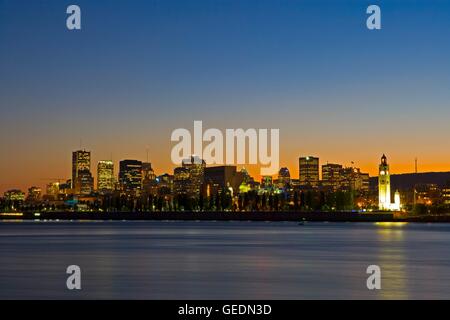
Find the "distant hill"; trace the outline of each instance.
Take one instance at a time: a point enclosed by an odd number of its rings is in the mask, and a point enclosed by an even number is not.
[[[447,184],[450,180],[450,172],[427,172],[425,173],[421,173],[395,174],[391,175],[391,190],[400,189],[398,190],[410,189],[417,184],[437,184],[440,188]],[[376,189],[378,185],[378,177],[371,177],[369,182],[371,188]]]

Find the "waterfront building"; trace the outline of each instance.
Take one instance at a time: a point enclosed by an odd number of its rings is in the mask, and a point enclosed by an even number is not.
[[[341,188],[345,190],[357,191],[360,192],[369,192],[369,175],[366,173],[362,173],[359,168],[351,167],[347,167],[342,170],[341,181]]]
[[[187,190],[187,194],[192,197],[199,197],[203,185],[204,179],[204,171],[206,167],[205,161],[197,156],[191,156],[191,157],[182,161],[182,167],[188,169],[189,173],[189,179],[190,181]]]
[[[156,194],[157,192],[157,183],[156,176],[152,167],[151,163],[147,162],[143,162],[142,165],[142,185],[143,191],[147,194]]]
[[[314,187],[312,188],[318,187],[319,183],[319,157],[307,156],[305,157],[299,157],[299,179],[301,187]]]
[[[132,160],[129,159],[120,161],[119,168],[119,178],[120,190],[127,195],[132,196],[139,196],[141,192],[142,186],[142,162],[137,160]]]
[[[167,173],[166,173],[162,175],[161,175],[156,178],[157,186],[157,193],[160,195],[171,195],[173,192],[174,186],[174,176]]]
[[[77,150],[72,153],[72,188],[74,193],[78,195],[87,195],[92,193],[93,189],[93,178],[90,169],[91,158],[91,154],[89,151],[81,150]]]
[[[101,193],[113,192],[115,184],[114,173],[114,166],[113,161],[109,160],[102,160],[98,162],[97,169],[97,190]]]
[[[442,189],[442,199],[444,204],[446,205],[450,205],[450,181],[445,184],[445,185]]]
[[[379,206],[379,210],[400,210],[401,206],[400,199],[400,195],[397,190],[394,197],[395,202],[391,203],[390,175],[390,170],[389,165],[387,161],[387,157],[383,154],[379,168],[378,186]]]
[[[342,184],[343,172],[343,166],[339,164],[328,163],[323,165],[322,166],[322,185],[327,189],[328,189],[332,191],[336,191],[341,188]]]
[[[184,167],[178,167],[174,169],[173,188],[175,194],[178,195],[183,194],[187,194],[190,186],[190,173],[188,168]]]
[[[441,195],[441,190],[437,184],[429,183],[424,183],[420,184],[416,184],[415,186],[416,196],[416,203],[419,204],[430,205],[439,203],[441,200],[445,201],[445,197],[443,192]]]

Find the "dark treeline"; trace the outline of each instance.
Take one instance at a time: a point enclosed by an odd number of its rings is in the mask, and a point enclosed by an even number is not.
[[[114,212],[115,211],[145,212],[160,211],[285,211],[336,211],[351,210],[356,208],[354,192],[342,191],[331,193],[312,190],[296,191],[292,193],[266,193],[260,194],[256,191],[250,191],[234,197],[228,192],[218,192],[208,197],[201,194],[197,197],[190,197],[185,194],[172,195],[164,194],[157,195],[145,194],[139,197],[131,197],[126,195],[112,194],[98,196],[94,201],[81,201],[71,204],[63,201],[55,202],[54,201],[37,203],[18,202],[14,203],[4,201],[0,202],[0,209],[4,211],[10,209],[25,211],[60,210],[80,210],[81,206],[85,210]]]
[[[361,195],[350,191],[338,191],[333,193],[314,190],[296,191],[292,193],[266,193],[260,194],[256,191],[251,191],[232,197],[230,193],[220,192],[208,197],[201,195],[197,197],[190,197],[185,194],[174,195],[166,194],[145,194],[137,198],[118,194],[99,195],[91,201],[81,200],[77,202],[63,201],[43,201],[36,203],[24,201],[10,201],[0,198],[0,212],[17,211],[29,212],[50,211],[91,211],[114,212],[174,212],[205,211],[212,212],[216,211],[257,212],[295,211],[300,212],[324,212],[347,211],[359,209],[357,202],[361,199]],[[411,215],[444,215],[450,213],[450,204],[437,203],[432,205],[418,204],[414,206],[410,205],[405,208]],[[377,210],[376,205],[366,206],[366,209]]]

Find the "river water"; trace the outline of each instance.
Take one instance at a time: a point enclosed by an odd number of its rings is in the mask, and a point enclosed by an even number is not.
[[[350,223],[307,223],[303,226],[290,222],[175,222],[153,221],[87,222],[0,222],[0,299],[279,299],[450,299],[450,224]],[[66,286],[66,267],[77,264],[81,269],[81,290],[68,290]],[[381,269],[381,290],[368,290],[366,283],[368,276],[366,270],[369,265],[378,265]]]

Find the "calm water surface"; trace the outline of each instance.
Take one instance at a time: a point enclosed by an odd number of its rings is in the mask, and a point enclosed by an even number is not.
[[[450,299],[450,224],[410,224],[398,225],[367,223],[308,223],[304,226],[287,222],[36,222],[0,222],[0,298],[75,299],[308,299],[316,298],[327,299]],[[74,263],[82,268],[82,291],[70,291],[66,289],[66,267]],[[366,288],[366,267],[373,263],[382,268],[382,290],[370,291]]]

